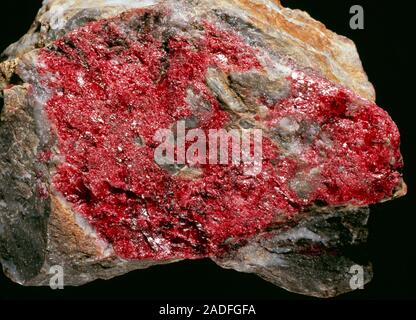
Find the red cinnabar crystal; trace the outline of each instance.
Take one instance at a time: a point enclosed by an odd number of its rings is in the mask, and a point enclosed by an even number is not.
[[[318,201],[331,205],[350,203],[361,205],[374,203],[391,196],[400,177],[395,171],[402,165],[398,149],[399,135],[396,127],[387,114],[372,103],[362,99],[343,87],[339,87],[315,74],[299,70],[286,77],[290,87],[289,95],[277,102],[257,101],[267,106],[267,112],[256,115],[256,122],[264,128],[262,172],[256,176],[244,176],[242,165],[199,165],[200,175],[192,179],[172,174],[154,161],[154,151],[157,146],[153,138],[159,128],[173,128],[177,121],[191,117],[193,113],[186,100],[190,90],[209,106],[198,115],[198,127],[206,131],[227,126],[232,120],[232,115],[224,110],[206,83],[207,69],[213,66],[225,73],[262,71],[264,67],[256,56],[257,52],[242,40],[236,33],[205,22],[195,25],[193,35],[158,23],[156,14],[154,24],[141,23],[140,17],[154,13],[140,10],[116,18],[94,22],[68,34],[40,52],[38,70],[50,94],[46,106],[46,112],[58,137],[60,156],[52,184],[96,230],[100,236],[111,244],[119,256],[130,259],[153,259],[194,258],[219,255],[228,239],[245,239],[263,230],[272,223],[292,216]],[[43,154],[41,158],[48,162],[49,155]]]

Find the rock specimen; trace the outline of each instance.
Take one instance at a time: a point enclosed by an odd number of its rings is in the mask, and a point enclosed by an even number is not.
[[[368,205],[406,194],[400,171],[402,164],[399,132],[390,117],[374,103],[374,91],[363,70],[353,42],[333,33],[301,11],[285,9],[275,0],[139,1],[68,1],[50,0],[45,2],[28,34],[7,49],[0,67],[0,83],[4,98],[0,126],[0,257],[5,273],[15,281],[25,285],[49,285],[49,268],[58,264],[65,268],[65,285],[80,285],[98,278],[106,279],[137,269],[184,259],[211,258],[223,267],[254,273],[286,289],[303,294],[326,297],[350,291],[350,268],[358,263],[364,267],[366,282],[371,279],[371,265],[344,253],[365,242]],[[159,129],[176,129],[182,123],[186,132],[198,128],[208,135],[212,129],[262,129],[261,171],[254,175],[245,175],[243,163],[185,162],[181,164],[160,164],[154,155],[159,143],[154,139]]]

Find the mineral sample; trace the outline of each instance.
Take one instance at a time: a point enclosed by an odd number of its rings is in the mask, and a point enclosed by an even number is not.
[[[132,270],[184,259],[210,258],[223,267],[254,273],[290,291],[320,297],[329,297],[352,290],[350,268],[358,263],[363,267],[365,282],[371,279],[371,265],[344,253],[365,242],[369,205],[404,195],[406,188],[399,172],[403,165],[399,149],[400,139],[398,129],[388,115],[374,103],[375,93],[363,70],[354,45],[351,41],[330,31],[303,11],[284,9],[277,0],[184,0],[178,1],[46,0],[30,30],[21,40],[6,49],[0,68],[0,82],[4,100],[0,125],[0,258],[4,271],[12,280],[25,285],[49,285],[51,266],[59,265],[65,268],[65,285],[79,285],[101,278],[108,279]],[[261,129],[262,157],[258,173],[246,175],[246,163],[229,162],[211,163],[207,158],[171,163],[159,162],[157,155],[159,129],[170,129],[174,134],[170,142],[177,160],[189,152],[180,149],[181,131],[188,133],[197,128],[208,137],[212,131]],[[184,140],[185,147],[190,147],[192,141]],[[208,145],[208,154],[217,147]]]

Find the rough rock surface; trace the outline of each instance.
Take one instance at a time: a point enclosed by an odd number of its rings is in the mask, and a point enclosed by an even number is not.
[[[184,259],[210,258],[223,267],[254,273],[275,284],[294,292],[315,296],[328,297],[350,291],[350,267],[358,263],[365,268],[365,281],[371,280],[371,264],[354,254],[366,239],[367,206],[405,194],[406,188],[400,174],[402,164],[399,133],[391,118],[374,103],[375,93],[364,72],[354,45],[351,41],[330,31],[303,12],[284,8],[276,1],[261,0],[101,1],[68,1],[50,0],[45,2],[29,32],[6,50],[0,68],[0,83],[4,100],[0,122],[0,260],[7,276],[24,285],[48,285],[50,266],[60,265],[65,268],[65,285],[80,285],[98,278],[107,279],[133,270]],[[184,166],[162,166],[155,163],[153,138],[157,129],[174,127],[182,119],[187,129],[258,128],[264,130],[262,172],[250,178],[242,174],[243,165],[215,165],[188,163]]]

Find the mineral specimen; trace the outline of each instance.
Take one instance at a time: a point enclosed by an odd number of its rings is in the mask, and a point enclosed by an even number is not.
[[[211,258],[223,267],[256,274],[291,291],[314,296],[328,297],[349,291],[350,267],[358,263],[342,252],[365,241],[368,205],[403,195],[407,190],[399,172],[403,165],[399,149],[400,139],[398,129],[388,115],[374,103],[374,92],[364,73],[353,42],[333,33],[301,11],[285,9],[275,0],[139,1],[70,1],[50,0],[45,2],[28,34],[7,49],[0,67],[4,101],[0,125],[0,258],[7,276],[24,285],[48,285],[50,266],[64,265],[66,285],[80,285],[98,278],[110,278],[132,270],[184,259]],[[207,161],[161,164],[154,155],[158,145],[155,137],[160,129],[175,129],[182,124],[187,133],[196,128],[209,137],[211,130],[232,129],[239,131],[256,128],[263,132],[261,170],[253,176],[244,174],[245,164],[232,162],[218,164]],[[364,266],[366,282],[372,277],[370,263]]]

